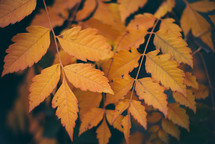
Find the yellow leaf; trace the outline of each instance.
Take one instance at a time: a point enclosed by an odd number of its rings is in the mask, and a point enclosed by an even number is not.
[[[84,115],[88,112],[89,112],[90,109],[97,107],[99,107],[100,103],[102,99],[102,97],[101,93],[97,93],[86,91],[82,91],[78,89],[77,88],[74,92],[74,93],[76,96],[78,100],[79,104],[80,111],[79,114],[81,120],[83,119]]]
[[[22,20],[23,18],[32,13],[36,6],[36,0],[1,0],[0,3],[0,27],[4,27],[10,24],[11,23],[13,24],[17,22]]]
[[[146,130],[147,128],[147,118],[146,120],[147,113],[145,112],[145,108],[142,104],[141,106],[141,102],[139,101],[132,100],[132,102],[131,102],[129,107],[129,111],[134,118],[135,119],[142,125],[140,126],[143,126]]]
[[[73,128],[74,128],[76,123],[75,122],[78,117],[77,112],[79,111],[78,108],[78,102],[74,94],[69,87],[64,77],[62,84],[54,96],[53,100],[52,101],[52,107],[55,108],[57,107],[56,114],[57,115],[60,120],[61,118],[61,123],[65,128],[69,135],[71,140],[73,141]]]
[[[162,117],[161,113],[157,112],[152,112],[152,113],[147,115],[147,119],[148,123],[154,124],[160,121]]]
[[[190,72],[186,72],[185,75],[185,84],[188,86],[190,86],[196,89],[200,88],[199,87],[199,85],[196,79],[196,76],[192,75]]]
[[[72,56],[71,56],[64,51],[62,49],[59,53],[60,58],[63,65],[63,66],[67,66],[65,65],[76,63],[76,58]],[[53,63],[55,64],[59,64],[60,63],[59,60],[58,53],[57,55],[56,53],[55,58]]]
[[[164,131],[169,134],[176,138],[177,138],[178,141],[180,138],[180,131],[177,125],[174,124],[170,121],[166,119],[162,119],[162,121],[161,125]]]
[[[29,92],[30,90],[29,101],[29,111],[31,111],[42,102],[44,101],[44,99],[48,97],[56,86],[60,78],[60,65],[57,64],[42,70],[41,74],[35,76],[32,81],[34,81],[33,82],[30,87]]]
[[[192,8],[193,9],[200,12],[207,12],[215,10],[215,2],[210,1],[212,2],[208,1],[198,1],[196,2],[190,4],[190,5]]]
[[[173,8],[175,5],[175,0],[167,0],[163,2],[155,13],[154,15],[156,18],[160,18],[164,16],[169,12],[171,12]]]
[[[121,132],[123,132],[123,129],[121,125],[122,119],[125,118],[121,115],[120,114],[112,124],[112,122],[114,114],[114,111],[112,110],[106,110],[105,113],[106,111],[106,116],[107,120],[109,123],[111,125],[115,128]]]
[[[128,16],[136,11],[141,7],[142,7],[146,4],[147,0],[131,0],[133,1],[127,0],[118,0],[120,13],[122,22],[126,22],[125,21]]]
[[[95,125],[96,127],[103,118],[104,113],[104,109],[97,108],[93,108],[87,113],[86,113],[81,122],[82,122],[79,130],[79,136],[86,131],[94,127]]]
[[[196,113],[196,106],[195,97],[192,92],[191,90],[187,90],[187,97],[186,97],[182,94],[178,92],[174,92],[173,95],[173,99],[174,97],[175,101],[182,105],[184,105],[188,107],[193,110],[194,113]]]
[[[180,104],[173,103],[169,103],[168,106],[168,119],[172,121],[174,123],[188,130],[189,132],[189,117],[186,113],[185,109],[182,108],[178,105]]]
[[[116,119],[116,118],[124,112],[129,106],[129,101],[127,100],[123,100],[125,101],[121,101],[116,105],[114,113],[112,120],[112,124]]]
[[[146,13],[148,14],[140,15],[135,16],[134,20],[131,21],[127,27],[124,33],[121,34],[116,41],[116,46],[119,44],[117,51],[120,50],[128,50],[132,48],[138,48],[140,44],[144,43],[146,34],[147,34],[147,30],[152,27],[153,27],[154,21],[155,21],[155,17],[151,14],[150,14]]]
[[[178,68],[177,67],[178,65],[176,61],[172,60],[171,59],[171,55],[167,54],[159,55],[158,56],[156,55],[160,52],[157,50],[150,52],[146,55],[146,71],[150,73],[151,73],[153,79],[162,83],[166,88],[170,88],[174,91],[177,91],[183,93],[186,97],[186,88],[184,84],[184,72]]]
[[[122,121],[123,131],[125,139],[127,144],[129,143],[130,132],[131,126],[130,114],[129,114],[125,116]]]
[[[24,33],[18,34],[12,38],[12,42],[16,42],[10,46],[6,51],[7,54],[4,59],[5,65],[4,64],[4,69],[2,73],[2,77],[6,74],[16,72],[20,70],[24,70],[26,68],[31,66],[35,63],[39,61],[46,52],[50,44],[50,33],[49,29],[43,27],[37,26],[31,26],[26,28],[26,30],[30,33]]]
[[[97,135],[97,139],[99,140],[99,144],[107,144],[109,141],[110,136],[111,138],[111,133],[108,127],[107,123],[105,119],[103,119],[103,121],[99,127],[98,127],[96,131]]]
[[[113,103],[117,103],[120,100],[124,98],[124,97],[129,91],[132,88],[133,84],[133,80],[134,82],[133,78],[132,78],[128,75],[127,75],[122,78],[114,78],[112,83],[110,85],[114,92],[114,95],[107,94],[105,104],[106,105]]]
[[[159,109],[160,111],[164,113],[164,115],[167,115],[167,97],[165,93],[164,95],[164,88],[157,83],[155,82],[150,78],[142,78],[137,80],[136,83],[135,89],[137,94],[141,100],[144,99],[144,102],[149,105],[151,105],[155,108]]]
[[[195,98],[199,100],[202,99],[206,99],[209,95],[209,88],[202,84],[201,85],[200,83],[199,88],[197,91],[196,89],[192,89],[192,93],[194,94]]]
[[[169,139],[168,135],[164,130],[160,129],[158,132],[158,136],[163,142],[168,144],[169,143]]]
[[[108,79],[105,77],[103,72],[97,69],[94,69],[90,64],[86,64],[80,63],[78,64],[73,64],[65,66],[64,69],[66,76],[71,83],[76,87],[79,88],[84,91],[89,90],[93,92],[103,92],[113,94],[113,92],[109,84],[108,83]]]
[[[125,75],[132,71],[133,69],[139,65],[138,62],[139,59],[141,55],[136,49],[132,49],[131,52],[130,52],[126,50],[119,51],[116,55],[114,55],[112,64],[110,69],[109,76],[111,78],[118,77],[122,77],[120,76]]]
[[[193,67],[193,59],[191,53],[192,52],[190,48],[187,47],[187,43],[183,40],[180,34],[181,29],[175,24],[173,22],[175,21],[172,19],[166,19],[162,20],[160,28],[158,32],[156,32],[154,40],[154,45],[155,45],[157,49],[161,49],[163,53],[168,53],[172,55],[174,59],[180,63],[185,63]]]
[[[80,26],[76,26],[78,27],[74,27],[68,30],[65,30],[61,35],[57,37],[63,49],[69,54],[74,56],[78,59],[80,59],[84,61],[86,61],[86,59],[94,61],[103,60],[111,57],[112,55],[111,49],[110,45],[106,42],[106,40],[103,36],[99,35],[97,35],[97,31],[96,29],[88,28],[82,31]]]
[[[186,3],[187,5],[185,9],[182,14],[180,22],[185,35],[187,35],[190,30],[191,30],[193,35],[196,37],[200,36],[201,40],[205,43],[214,51],[215,51],[211,37],[211,32],[204,34],[203,33],[207,31],[211,28],[210,24],[208,23],[206,19],[205,19],[196,11],[192,8],[190,4]],[[191,3],[194,4],[196,3]]]
[[[95,0],[86,0],[84,3],[83,8],[79,11],[77,12],[76,17],[76,21],[79,21],[85,19],[91,15],[95,9],[97,4],[97,1]]]

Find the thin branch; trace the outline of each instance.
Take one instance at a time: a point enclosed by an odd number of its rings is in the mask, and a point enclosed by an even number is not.
[[[196,53],[197,53],[202,50],[202,47],[199,47],[199,48],[195,50],[192,54],[193,57]]]
[[[214,30],[215,30],[215,27],[211,27],[211,28],[203,32],[196,36],[198,38]]]

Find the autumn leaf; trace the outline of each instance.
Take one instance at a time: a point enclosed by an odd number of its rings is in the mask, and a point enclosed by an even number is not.
[[[150,73],[151,73],[153,79],[157,80],[155,81],[160,81],[166,88],[170,88],[174,91],[178,91],[182,93],[186,96],[186,88],[184,84],[184,72],[178,68],[177,67],[178,65],[176,61],[172,60],[169,59],[171,59],[171,55],[167,54],[159,55],[158,56],[156,55],[160,52],[157,50],[149,52],[146,56],[146,71]]]
[[[121,21],[124,22],[128,16],[136,11],[140,8],[144,6],[146,4],[147,0],[132,0],[134,1],[126,0],[119,0],[117,1],[119,4],[119,9],[121,17]]]
[[[45,69],[41,72],[41,74],[35,76],[32,81],[34,81],[33,82],[30,87],[29,92],[30,90],[29,101],[29,111],[31,111],[42,102],[44,101],[44,99],[48,97],[53,90],[57,85],[58,82],[60,78],[60,65],[56,64],[57,65],[54,65]]]
[[[131,100],[133,101],[131,102],[129,107],[129,111],[134,118],[135,119],[142,125],[140,126],[143,126],[146,130],[147,128],[147,121],[146,117],[147,113],[146,114],[145,108],[141,103],[140,101]]]
[[[152,112],[152,113],[147,115],[147,122],[151,124],[154,124],[160,121],[162,117],[162,114],[159,112]]]
[[[80,60],[86,61],[86,59],[94,61],[103,60],[111,57],[112,55],[111,49],[110,45],[106,42],[106,40],[103,36],[99,35],[97,35],[97,30],[95,29],[88,28],[82,31],[80,26],[76,26],[78,27],[74,27],[68,30],[65,30],[61,35],[57,37],[61,46],[62,46],[63,50],[64,50],[69,54],[76,57],[78,59],[82,59]]]
[[[160,18],[164,16],[169,12],[171,12],[173,8],[175,5],[175,0],[167,0],[163,2],[155,13],[154,15],[156,18]]]
[[[50,33],[49,29],[43,27],[37,26],[31,26],[26,28],[26,30],[30,33],[24,33],[18,34],[12,38],[12,42],[16,42],[10,46],[6,51],[7,54],[4,59],[5,64],[4,65],[4,69],[2,73],[2,77],[6,74],[16,72],[24,69],[31,66],[35,63],[39,61],[46,52],[50,44]]]
[[[58,53],[56,53],[55,58],[53,64],[59,64],[60,63],[59,60],[59,56],[62,63],[63,67],[64,66],[71,64],[76,63],[77,59],[74,57],[69,55],[69,54],[62,50],[60,50],[58,55]]]
[[[106,116],[108,123],[121,132],[123,132],[123,129],[121,125],[122,119],[125,117],[121,115],[120,115],[116,118],[114,122],[112,124],[114,113],[114,111],[112,110],[106,110],[105,113],[106,111]]]
[[[109,84],[108,83],[108,79],[104,76],[104,73],[97,69],[94,69],[90,64],[86,64],[81,63],[77,64],[73,64],[65,66],[64,69],[66,76],[71,83],[77,88],[79,88],[84,91],[89,90],[93,92],[104,92],[108,93],[113,94],[113,92]]]
[[[114,122],[118,116],[122,114],[129,106],[129,101],[128,100],[124,100],[122,101],[121,101],[116,105],[113,117],[112,119],[112,123],[114,123]]]
[[[162,112],[163,112],[166,117],[167,113],[167,97],[165,93],[164,95],[164,88],[162,87],[157,83],[153,82],[154,81],[150,78],[141,78],[143,79],[139,79],[136,81],[136,85],[135,89],[137,93],[137,94],[141,100],[144,99],[144,102],[149,105],[151,105],[155,108],[157,108]]]
[[[209,30],[211,27],[207,20],[202,17],[197,11],[203,12],[207,12],[213,10],[211,9],[215,9],[214,5],[215,3],[213,2],[201,1],[201,3],[198,2],[189,4],[189,3],[186,2],[186,7],[182,14],[180,22],[181,22],[181,26],[186,36],[191,29],[193,35],[196,37],[200,37],[202,41],[206,43],[213,51],[215,51],[211,37],[211,32],[206,33],[202,35],[202,33],[203,33]]]
[[[154,43],[157,49],[161,49],[162,53],[168,53],[172,55],[174,59],[180,63],[185,63],[193,67],[193,59],[191,53],[192,52],[190,48],[187,47],[187,43],[183,40],[180,33],[181,29],[175,24],[173,22],[175,21],[172,19],[165,19],[161,21],[161,23],[159,31],[155,33]]]
[[[164,131],[174,137],[178,140],[180,139],[180,131],[177,125],[173,124],[170,120],[164,119],[162,119],[162,121],[161,125]]]
[[[179,106],[179,104],[173,103],[169,103],[168,106],[168,114],[167,116],[169,120],[170,120],[174,123],[188,130],[189,132],[189,118],[187,114],[186,113],[185,109],[184,109]]]
[[[130,114],[129,114],[125,116],[122,121],[123,131],[125,139],[127,144],[129,143],[130,132],[131,126]]]
[[[52,101],[52,107],[55,108],[57,107],[56,114],[57,115],[60,120],[61,118],[61,124],[66,127],[65,128],[69,135],[71,140],[73,141],[73,128],[74,128],[76,123],[75,122],[78,117],[77,112],[79,111],[78,108],[78,102],[74,94],[69,87],[64,77],[62,84],[54,96],[54,97]]]
[[[196,113],[196,106],[195,97],[191,90],[187,90],[187,97],[186,97],[182,94],[178,92],[174,92],[173,95],[173,99],[174,97],[175,101],[182,105],[184,105],[188,107],[193,110],[194,113]]]
[[[158,137],[165,143],[169,143],[169,139],[168,135],[164,130],[160,129],[158,132]]]
[[[110,136],[111,138],[111,133],[108,127],[107,123],[105,119],[103,119],[103,121],[99,127],[98,127],[96,131],[97,135],[97,139],[99,140],[99,144],[107,144],[109,141]]]
[[[199,88],[198,90],[194,89],[192,89],[192,92],[196,99],[198,100],[202,99],[206,99],[209,95],[209,88],[206,86],[202,84],[201,85],[200,83]]]
[[[0,27],[5,27],[11,23],[13,24],[22,20],[23,18],[32,13],[36,6],[36,0],[1,0],[0,3]]]
[[[196,76],[191,74],[190,72],[186,72],[185,75],[185,84],[188,86],[190,86],[196,89],[200,88],[199,87],[199,85],[196,79]]]
[[[99,122],[103,119],[104,111],[104,109],[97,108],[93,108],[87,113],[86,113],[81,122],[81,125],[79,131],[79,136],[86,131],[94,127],[95,126],[97,126]]]

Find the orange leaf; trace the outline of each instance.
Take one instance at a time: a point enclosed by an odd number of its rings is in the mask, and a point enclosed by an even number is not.
[[[160,121],[162,117],[162,114],[159,112],[152,112],[152,113],[147,115],[147,119],[148,123],[154,124]]]
[[[29,111],[31,111],[42,102],[44,101],[44,99],[48,97],[53,90],[57,85],[58,82],[60,78],[60,65],[57,64],[42,70],[41,74],[37,75],[33,78],[33,82],[30,87],[29,104]]]
[[[129,114],[125,116],[122,121],[123,131],[125,139],[127,144],[129,143],[130,131],[131,127],[130,114]]]
[[[125,118],[121,115],[119,115],[113,123],[114,124],[112,124],[114,113],[114,111],[112,110],[106,110],[106,116],[107,120],[109,123],[111,125],[115,128],[121,132],[123,132],[123,129],[121,125],[122,119]]]
[[[57,115],[60,120],[61,118],[61,124],[66,127],[65,128],[69,135],[71,140],[73,141],[73,129],[75,126],[75,122],[78,117],[77,112],[79,111],[78,108],[78,102],[74,94],[69,87],[64,77],[62,84],[54,96],[53,100],[52,101],[52,107],[55,108],[57,107],[56,114]]]
[[[192,75],[190,72],[186,72],[185,75],[185,84],[188,86],[190,86],[196,89],[200,88],[199,87],[199,85],[196,79],[196,76]]]
[[[80,63],[78,64],[73,64],[65,66],[64,69],[66,76],[71,83],[76,87],[79,88],[84,91],[89,90],[93,92],[104,92],[108,93],[113,94],[113,92],[109,84],[108,83],[108,79],[104,76],[103,75],[104,73],[97,69],[95,69],[89,64],[84,64]]]
[[[12,42],[16,42],[10,46],[5,52],[9,54],[5,56],[4,61],[5,62],[4,69],[2,73],[2,77],[6,74],[16,72],[20,70],[24,70],[25,68],[30,67],[35,63],[39,61],[46,52],[50,44],[50,30],[46,28],[38,26],[30,26],[25,29],[30,33],[24,33],[18,34],[12,38]]]
[[[136,81],[136,85],[135,89],[137,93],[137,94],[141,100],[144,99],[144,102],[149,105],[151,105],[155,108],[157,108],[166,115],[167,115],[167,97],[165,93],[164,95],[164,88],[157,83],[155,82],[150,78],[141,78],[143,79],[139,79]]]
[[[156,14],[154,14],[156,18],[160,18],[164,16],[169,12],[171,12],[173,8],[175,5],[175,0],[167,0],[163,2],[155,13]]]
[[[177,138],[178,141],[180,138],[180,131],[177,125],[173,124],[172,122],[166,119],[162,119],[162,124],[161,122],[162,127],[166,133],[170,134],[171,135],[176,138]]]
[[[209,88],[202,84],[201,85],[200,83],[199,88],[197,91],[196,89],[192,89],[192,93],[194,94],[195,98],[199,100],[202,99],[206,99],[209,95]]]
[[[99,140],[99,144],[107,144],[109,141],[110,136],[111,138],[111,133],[108,127],[107,123],[105,119],[103,119],[103,121],[99,127],[98,127],[96,131],[97,135],[97,139]]]
[[[112,124],[116,119],[119,115],[120,115],[127,109],[129,105],[129,101],[127,100],[123,100],[125,101],[121,101],[116,105],[113,118],[112,119]]]
[[[1,0],[0,3],[0,27],[5,27],[11,23],[13,24],[17,22],[22,20],[23,18],[32,13],[36,6],[36,0]]]

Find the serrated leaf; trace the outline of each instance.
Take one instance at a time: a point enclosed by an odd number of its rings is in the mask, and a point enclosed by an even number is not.
[[[127,109],[129,105],[129,101],[127,100],[123,100],[125,101],[121,101],[116,105],[113,118],[112,119],[112,124],[116,119],[119,115],[120,115]]]
[[[199,87],[199,85],[196,79],[196,76],[191,74],[190,72],[186,72],[185,75],[185,84],[188,86],[190,86],[196,89],[200,88]]]
[[[114,111],[112,110],[106,110],[106,116],[107,120],[109,123],[111,125],[115,128],[121,132],[123,132],[123,129],[121,125],[122,119],[125,118],[121,115],[120,114],[112,124],[112,122],[114,114]]]
[[[132,102],[131,102],[129,107],[129,111],[134,118],[135,119],[142,125],[140,126],[143,126],[146,130],[147,128],[147,120],[146,118],[147,114],[145,110],[145,108],[142,104],[141,106],[141,102],[139,101],[132,100]]]
[[[12,38],[12,42],[16,42],[10,46],[6,51],[7,54],[4,59],[5,64],[4,65],[4,69],[2,73],[2,77],[6,74],[16,72],[20,70],[24,70],[26,68],[31,66],[35,63],[39,61],[46,52],[50,44],[50,30],[46,28],[38,26],[30,26],[25,29],[30,33],[22,33],[18,34]]]
[[[71,56],[64,51],[62,50],[59,52],[59,56],[58,55],[58,52],[55,56],[55,58],[53,63],[55,64],[59,64],[60,62],[59,61],[59,57],[60,56],[61,61],[63,66],[65,66],[71,64],[76,63],[76,61],[77,61],[75,57]]]
[[[81,122],[82,122],[79,130],[79,136],[86,131],[94,127],[95,125],[96,127],[103,118],[104,113],[104,109],[97,108],[93,108],[87,113],[86,113]]]
[[[105,119],[103,119],[103,121],[99,127],[98,127],[96,131],[97,135],[97,139],[99,140],[99,144],[107,144],[109,141],[110,136],[111,138],[111,133],[108,127],[107,123]]]
[[[173,99],[174,97],[175,101],[182,105],[184,105],[188,107],[193,110],[194,113],[196,113],[196,106],[195,97],[191,90],[187,90],[187,97],[186,97],[182,94],[178,92],[174,92],[173,95]]]
[[[136,67],[138,66],[138,61],[141,55],[136,49],[132,49],[131,52],[130,52],[126,50],[119,51],[118,53],[114,55],[112,64],[110,69],[109,76],[110,78],[119,77],[122,75],[126,75],[130,72]]]
[[[154,15],[156,18],[160,18],[164,16],[169,12],[171,12],[173,8],[175,5],[175,0],[167,0],[163,2],[155,13]]]
[[[79,88],[84,91],[89,90],[93,92],[104,92],[108,93],[113,94],[113,92],[109,84],[108,83],[108,79],[102,75],[104,75],[104,73],[97,69],[95,69],[89,64],[84,64],[80,63],[78,64],[73,64],[65,66],[64,69],[66,76],[71,83],[76,87]]]
[[[168,106],[168,116],[167,114],[168,119],[172,121],[174,123],[188,130],[186,131],[189,131],[189,117],[186,113],[185,109],[180,107],[179,104],[173,103],[169,103]]]
[[[22,20],[23,18],[32,13],[36,6],[36,0],[1,0],[0,3],[0,27],[5,27],[11,23],[13,24],[17,22]]]
[[[127,144],[129,143],[130,132],[131,126],[130,114],[129,114],[125,116],[122,121],[123,131],[125,139]]]
[[[57,37],[60,43],[60,44],[64,50],[65,51],[69,54],[76,57],[76,58],[81,60],[86,61],[87,59],[93,61],[103,60],[111,57],[112,55],[111,49],[110,45],[106,42],[106,40],[103,36],[99,35],[97,35],[97,31],[96,29],[88,28],[83,30],[82,31],[80,26],[77,26],[70,29],[64,31],[61,35]]]
[[[31,111],[48,97],[56,86],[60,78],[60,65],[57,64],[42,70],[41,74],[35,76],[32,81],[34,81],[33,82],[30,87],[29,92],[30,90],[29,99],[29,111]]]
[[[190,5],[192,8],[193,9],[200,12],[207,12],[215,10],[215,2],[210,1],[212,2],[208,1],[198,1],[196,2],[190,4]]]
[[[202,84],[199,84],[199,89],[198,90],[194,89],[192,89],[192,92],[196,99],[198,100],[202,99],[206,99],[209,95],[209,88],[206,86]]]
[[[146,4],[147,0],[132,0],[134,1],[126,0],[117,0],[117,1],[119,4],[119,9],[121,17],[121,21],[124,22],[128,16],[136,11],[141,7],[142,7]]]
[[[164,95],[164,88],[157,83],[155,82],[150,78],[142,78],[137,80],[136,83],[135,89],[137,94],[141,100],[144,99],[144,102],[149,105],[151,105],[155,108],[159,109],[160,111],[164,113],[164,115],[167,115],[167,97],[165,93]]]
[[[210,24],[208,23],[206,19],[205,19],[196,11],[190,6],[196,3],[188,4],[190,3],[186,3],[187,6],[186,7],[182,14],[180,22],[185,35],[187,35],[190,30],[192,31],[192,33],[195,37],[199,37],[200,35],[200,39],[205,43],[214,51],[215,51],[211,37],[211,32],[206,33],[202,35],[202,33],[206,32],[207,31],[211,28]],[[204,9],[203,6],[202,9]]]
[[[180,63],[182,63],[180,62],[190,65],[192,68],[193,66],[193,59],[191,53],[192,52],[190,48],[187,47],[187,43],[184,41],[180,35],[180,33],[181,29],[175,24],[173,22],[175,21],[172,19],[163,19],[161,23],[160,28],[158,32],[156,32],[154,40],[154,45],[155,45],[157,49],[161,49],[162,53],[168,53],[172,55],[174,59]],[[175,30],[172,32],[173,28]],[[178,29],[175,29],[176,28]]]
[[[116,41],[116,44],[117,50],[129,50],[132,48],[137,48],[141,45],[140,44],[144,43],[146,34],[147,34],[147,30],[153,26],[155,19],[155,17],[151,14],[147,13],[143,15],[140,14],[135,16],[134,20],[131,21],[127,27],[124,33],[121,34]],[[118,48],[117,46],[118,44]]]
[[[180,139],[180,131],[177,125],[174,124],[170,121],[166,119],[162,119],[162,121],[161,125],[164,131],[174,137],[178,140]]]
[[[170,88],[174,91],[178,91],[182,93],[186,96],[186,88],[184,84],[184,77],[185,75],[183,71],[176,67],[178,67],[177,61],[171,60],[171,55],[167,54],[160,55],[156,56],[159,52],[160,51],[156,50],[148,53],[147,52],[146,59],[146,71],[150,73],[151,73],[153,79],[162,83],[166,88]]]
[[[114,78],[113,81],[110,85],[114,92],[114,95],[107,94],[105,104],[106,105],[113,103],[115,103],[124,98],[124,97],[129,91],[132,87],[133,85],[134,79],[132,78],[128,75],[127,75],[122,78]]]
[[[53,100],[52,101],[52,106],[53,108],[57,108],[56,113],[56,114],[60,120],[61,118],[61,123],[65,128],[70,137],[70,138],[73,142],[73,128],[74,128],[76,123],[75,123],[78,117],[77,112],[79,111],[78,106],[78,102],[74,94],[69,87],[64,77],[62,84],[54,96]]]

